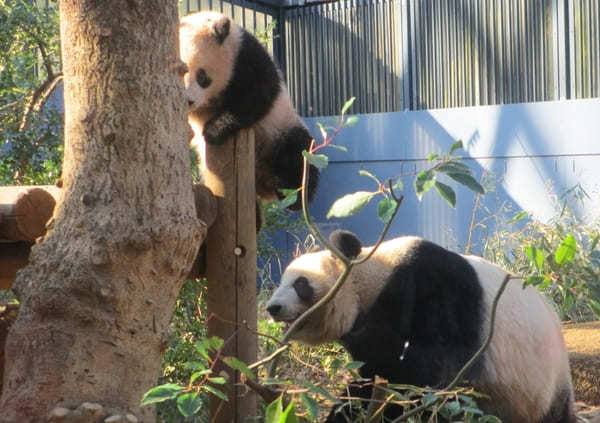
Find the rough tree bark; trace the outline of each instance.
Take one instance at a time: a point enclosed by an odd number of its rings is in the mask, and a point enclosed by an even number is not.
[[[14,285],[21,302],[21,311],[7,338],[4,389],[0,405],[0,422],[101,421],[110,415],[121,415],[125,421],[153,421],[152,408],[139,408],[142,394],[156,383],[170,319],[182,278],[187,274],[206,231],[195,215],[189,160],[185,99],[177,57],[177,2],[160,0],[64,0],[60,2],[61,36],[65,82],[65,152],[63,176],[64,194],[45,238],[31,250],[30,265],[21,271]],[[122,421],[113,416],[109,421]]]

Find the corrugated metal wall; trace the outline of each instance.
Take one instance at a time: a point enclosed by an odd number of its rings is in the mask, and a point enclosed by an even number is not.
[[[540,101],[599,96],[600,74],[600,0],[343,0],[335,2],[289,9],[284,12],[285,59],[289,88],[300,113],[306,116],[332,115],[338,113],[344,101],[351,96],[358,97],[353,112],[365,113]]]
[[[404,102],[403,97],[406,93],[402,83],[403,30],[406,26],[399,22],[405,17],[399,0],[345,0],[337,2],[286,10],[284,26],[286,61],[289,89],[300,114],[307,116],[337,114],[346,99],[354,95],[359,99],[360,111],[368,113],[384,110],[398,110]]]
[[[274,18],[278,13],[278,9],[263,4],[258,2],[241,0],[232,1],[216,0],[184,0],[179,2],[180,17],[200,10],[212,10],[220,12],[231,17],[234,21],[254,34],[263,34],[269,30],[269,38],[273,41],[273,32]],[[268,46],[271,53],[274,53],[273,42],[270,42]]]
[[[271,48],[286,74],[291,97],[302,116],[336,115],[350,96],[358,97],[352,112],[367,113],[541,101],[600,96],[600,0],[343,0],[283,8],[278,8],[254,1],[185,0],[180,3],[182,14],[199,9],[221,10],[254,33],[264,31],[275,19],[278,25]]]
[[[600,97],[600,0],[569,0],[568,5],[568,20],[572,23],[569,27],[570,68],[573,74],[570,80],[570,91],[573,98]]]

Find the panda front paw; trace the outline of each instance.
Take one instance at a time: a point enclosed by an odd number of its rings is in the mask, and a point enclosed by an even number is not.
[[[207,125],[203,130],[202,134],[205,142],[212,145],[220,145],[224,143],[228,137],[224,132],[219,130],[216,126],[212,125]]]

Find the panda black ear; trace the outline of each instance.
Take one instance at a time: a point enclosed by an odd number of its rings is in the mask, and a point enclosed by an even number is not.
[[[361,243],[357,236],[353,233],[349,231],[345,230],[335,230],[330,234],[329,239],[332,244],[349,259],[354,259],[360,254],[362,247]]]
[[[230,32],[230,24],[231,26],[230,20],[227,16],[223,16],[217,20],[213,24],[213,29],[216,41],[220,44],[226,39]]]

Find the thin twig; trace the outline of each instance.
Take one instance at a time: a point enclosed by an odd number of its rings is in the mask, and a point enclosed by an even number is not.
[[[276,356],[280,354],[289,348],[290,346],[291,345],[287,344],[279,348],[274,351],[273,353],[266,357],[256,362],[249,365],[248,366],[249,369],[253,369],[258,367],[273,360]]]
[[[350,260],[345,256],[336,248],[327,241],[313,222],[308,210],[308,196],[306,188],[309,181],[309,165],[307,159],[304,157],[302,184],[301,192],[302,198],[302,208],[305,220],[314,236],[328,249],[334,253],[334,255],[342,261],[344,265],[344,270],[327,294],[307,310],[291,325],[282,338],[281,343],[287,343],[295,332],[304,324],[313,313],[333,299],[349,275],[354,265],[363,263],[364,261],[372,256],[381,244],[402,202],[401,199],[397,202],[391,217],[386,224],[378,241],[367,256],[367,257],[360,260]],[[276,355],[272,362],[268,373],[269,377],[273,377],[278,361]],[[314,143],[314,139],[311,145],[311,152]]]
[[[498,302],[508,283],[514,276],[507,274],[504,279],[493,301],[490,317],[490,326],[486,340],[480,348],[462,368],[455,377],[442,391],[448,391],[453,390],[456,386],[463,378],[466,373],[474,364],[481,355],[488,347],[491,342],[494,331],[494,326]],[[401,416],[392,421],[392,423],[398,423],[406,420],[410,417],[424,410],[434,404],[440,401],[444,397],[440,396],[431,403],[427,404],[423,404],[405,413]]]

